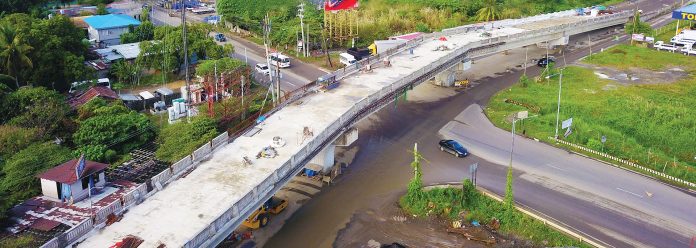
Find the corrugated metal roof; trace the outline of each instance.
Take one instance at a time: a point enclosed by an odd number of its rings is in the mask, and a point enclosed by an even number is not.
[[[110,165],[92,161],[85,161],[85,168],[79,178],[77,177],[75,168],[77,165],[78,159],[73,159],[60,165],[50,169],[37,176],[40,178],[58,182],[62,183],[71,184],[82,178],[103,170],[107,168]]]
[[[109,46],[106,48],[100,49],[96,49],[95,52],[99,54],[101,57],[110,61],[114,61],[118,59],[123,59],[128,60],[135,59],[139,55],[141,50],[139,46],[140,42],[135,42],[137,43],[132,43],[124,44]]]
[[[109,14],[107,15],[101,15],[93,16],[83,19],[87,24],[93,28],[98,30],[105,29],[117,28],[122,27],[126,27],[130,25],[137,26],[141,24],[138,20],[128,15],[118,14]]]

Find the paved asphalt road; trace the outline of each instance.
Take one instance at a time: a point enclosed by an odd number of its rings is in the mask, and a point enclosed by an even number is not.
[[[265,247],[331,247],[336,234],[350,219],[357,210],[365,208],[380,198],[403,190],[411,175],[408,152],[415,141],[419,143],[419,149],[430,162],[424,166],[424,183],[458,182],[468,175],[468,164],[479,162],[478,181],[480,185],[499,194],[504,193],[506,167],[509,157],[509,133],[492,127],[480,118],[476,122],[465,120],[470,126],[458,126],[454,133],[464,143],[470,145],[475,156],[459,159],[440,152],[436,144],[441,137],[437,132],[472,104],[485,105],[492,95],[516,82],[522,72],[518,71],[483,80],[477,87],[451,98],[432,103],[407,103],[385,108],[358,125],[360,137],[356,144],[360,149],[354,162],[339,183],[320,193],[307,203],[289,219],[281,231],[267,243]],[[614,247],[688,247],[688,235],[694,235],[695,211],[696,200],[691,196],[647,178],[565,152],[561,150],[519,138],[515,158],[515,197],[518,202],[541,212]],[[640,2],[639,9],[650,11],[673,1],[653,1]],[[570,63],[588,54],[587,48],[566,52],[566,60]],[[595,51],[616,43],[610,40],[592,44]],[[527,72],[532,75],[538,75],[540,69],[532,66]],[[586,39],[586,35],[571,37],[571,43]],[[644,191],[654,193],[649,198]],[[596,31],[593,36],[603,31]]]
[[[304,63],[298,60],[293,59],[291,62],[291,68],[280,69],[281,79],[281,90],[288,92],[299,88],[327,73],[312,65]],[[263,47],[249,41],[236,37],[227,37],[226,43],[232,44],[235,49],[234,57],[246,62],[253,67],[259,63],[266,64],[265,55],[265,51]],[[155,25],[167,25],[178,26],[181,22],[181,16],[170,17],[168,14],[170,10],[155,6],[151,17]],[[201,22],[204,15],[198,15],[187,13],[187,20],[194,22]],[[260,73],[255,73],[255,77],[260,81],[269,81],[268,75],[265,76]]]

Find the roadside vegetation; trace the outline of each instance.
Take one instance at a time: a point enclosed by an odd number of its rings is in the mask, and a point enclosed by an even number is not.
[[[432,32],[469,23],[527,16],[601,4],[610,4],[619,2],[615,0],[575,0],[557,1],[535,0],[436,0],[432,1],[420,0],[372,0],[361,1],[357,13],[359,38],[356,42],[358,47],[366,47],[375,40],[384,39],[392,35],[418,31],[423,32]],[[220,13],[231,23],[260,36],[262,29],[260,23],[267,12],[273,22],[271,36],[272,42],[281,46],[290,45],[293,50],[297,34],[300,30],[299,20],[296,16],[299,1],[267,0],[264,5],[252,1],[240,0],[219,0],[217,4]],[[323,12],[314,8],[308,1],[305,10],[305,23],[309,24],[310,41],[321,41],[322,36],[320,27],[323,23]],[[350,46],[349,42],[345,44],[334,44],[340,46]]]
[[[436,216],[451,222],[462,222],[466,225],[475,221],[506,236],[510,239],[521,239],[530,241],[538,246],[553,247],[589,247],[588,245],[568,237],[561,233],[547,226],[542,222],[524,214],[514,208],[514,202],[512,196],[512,173],[508,173],[505,199],[501,202],[480,193],[469,179],[464,180],[461,188],[446,187],[424,190],[421,179],[422,175],[420,167],[421,155],[414,150],[414,160],[411,164],[414,170],[414,178],[409,182],[406,195],[400,198],[400,206],[408,213],[420,218],[431,216]]]
[[[592,69],[576,66],[569,66],[563,72],[563,85],[560,114],[560,121],[573,117],[572,133],[565,139],[563,129],[559,133],[559,137],[570,142],[613,155],[691,182],[696,182],[696,155],[692,149],[696,144],[696,111],[693,107],[696,103],[696,86],[694,73],[696,69],[696,59],[679,54],[656,51],[648,48],[625,45],[620,45],[585,59],[582,63],[624,71],[630,74],[632,70],[647,70],[650,75],[683,73],[683,78],[676,78],[674,82],[653,81],[638,83],[622,83],[598,77]],[[548,83],[545,79],[540,80],[522,79],[520,83],[500,92],[491,99],[486,108],[487,115],[496,126],[509,130],[511,126],[510,117],[515,112],[526,110],[530,111],[530,116],[538,116],[524,121],[517,129],[531,137],[546,141],[553,137],[555,132],[558,89],[558,76],[553,76]],[[606,143],[602,145],[601,136],[606,136]]]

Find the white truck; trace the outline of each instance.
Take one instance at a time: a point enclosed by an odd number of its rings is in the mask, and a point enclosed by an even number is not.
[[[671,39],[670,42],[674,44],[683,45],[687,45],[687,44],[696,42],[696,30],[682,30],[682,31]]]
[[[395,47],[402,44],[408,42],[405,40],[375,40],[373,44],[368,47],[373,55],[376,55]]]
[[[696,55],[696,51],[694,45],[694,43],[690,43],[692,44],[685,45],[680,51],[685,55]]]
[[[672,44],[666,44],[662,41],[657,41],[654,45],[653,47],[659,51],[669,51],[674,52],[678,50],[679,48],[676,46]]]

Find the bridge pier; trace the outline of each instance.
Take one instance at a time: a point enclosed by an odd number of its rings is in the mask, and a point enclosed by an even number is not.
[[[434,78],[435,84],[441,86],[448,87],[452,87],[456,81],[460,81],[465,79],[464,71],[469,70],[471,67],[472,61],[468,59],[467,60],[460,62],[438,74]]]
[[[322,172],[325,174],[329,173],[332,170],[335,163],[335,150],[336,146],[349,146],[357,140],[358,136],[358,128],[351,128],[347,130],[336,139],[323,149],[313,158],[312,158],[308,164],[316,165],[322,168]]]
[[[553,49],[558,46],[564,46],[568,45],[569,41],[569,36],[562,36],[562,37],[544,42],[538,43],[537,42],[537,47],[547,49],[545,48],[552,49]]]

